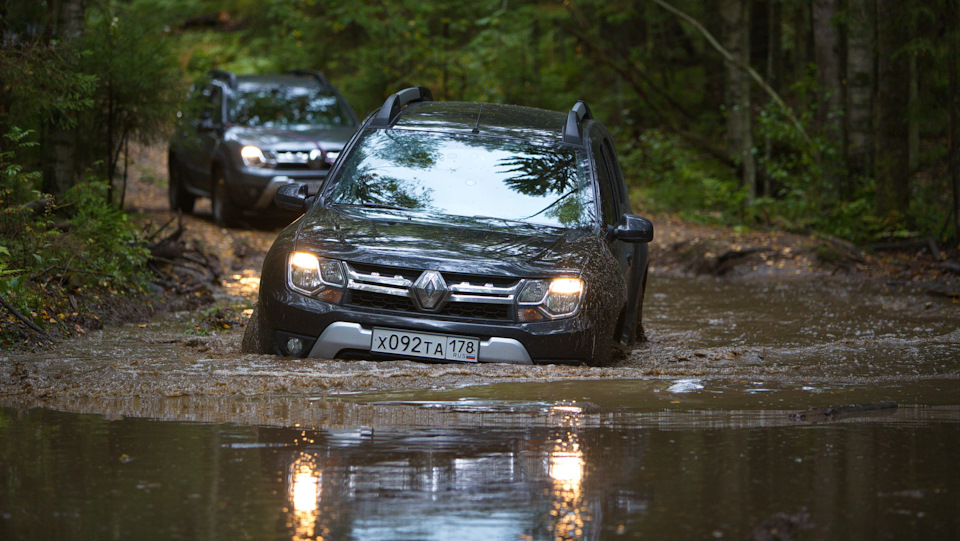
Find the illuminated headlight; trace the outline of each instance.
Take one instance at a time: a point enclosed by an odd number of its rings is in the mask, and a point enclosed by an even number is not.
[[[339,151],[330,151],[326,152],[326,159],[328,163],[332,165],[333,164],[340,153]]]
[[[288,282],[291,288],[300,293],[333,303],[339,302],[343,294],[345,279],[342,264],[336,260],[319,257],[306,252],[293,252],[288,259]]]
[[[259,147],[249,145],[241,148],[240,154],[245,165],[253,167],[272,167],[275,165],[274,161],[269,159]]]
[[[518,316],[521,321],[536,321],[546,318],[557,318],[573,315],[578,309],[583,296],[584,284],[580,278],[558,278],[551,280],[539,280],[527,282],[518,298],[519,307]]]

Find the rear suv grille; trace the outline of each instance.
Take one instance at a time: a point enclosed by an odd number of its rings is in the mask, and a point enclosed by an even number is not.
[[[422,275],[433,272],[365,264],[347,263],[348,294],[345,300],[346,305],[360,308],[404,313],[431,314],[438,317],[492,321],[514,321],[514,309],[516,297],[522,284],[520,279],[448,273],[436,273],[442,280],[434,280],[432,284],[442,283],[442,293],[435,293],[435,288],[429,290],[439,300],[427,307],[421,302],[423,292],[417,290],[432,287],[420,285]]]

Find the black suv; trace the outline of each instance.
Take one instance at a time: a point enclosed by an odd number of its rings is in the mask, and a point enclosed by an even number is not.
[[[238,75],[220,70],[212,70],[208,77],[193,85],[184,108],[178,115],[177,128],[170,142],[168,159],[170,208],[188,213],[192,212],[197,197],[211,197],[214,219],[218,225],[235,225],[244,212],[277,210],[271,203],[279,186],[295,182],[305,183],[316,192],[346,142],[354,132],[358,123],[356,115],[341,94],[318,72],[297,70],[285,75]]]
[[[242,351],[301,357],[412,359],[430,361],[601,364],[611,361],[615,342],[628,344],[643,338],[641,315],[648,265],[648,243],[654,236],[650,221],[633,214],[610,135],[581,100],[567,114],[520,106],[432,101],[429,89],[415,87],[394,94],[362,123],[316,196],[310,196],[305,186],[283,186],[276,195],[277,204],[306,212],[304,216],[282,231],[267,255],[262,270],[259,302],[243,338]]]

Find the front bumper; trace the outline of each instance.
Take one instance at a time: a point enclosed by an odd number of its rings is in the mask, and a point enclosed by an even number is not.
[[[600,340],[594,312],[582,311],[575,317],[529,323],[487,323],[477,320],[441,319],[419,314],[377,312],[330,304],[285,290],[277,296],[260,297],[263,322],[268,322],[274,351],[282,355],[290,355],[285,344],[290,337],[298,337],[306,346],[299,355],[314,358],[383,358],[370,352],[373,327],[419,332],[475,337],[480,339],[478,362],[496,362],[520,364],[580,364],[594,357]]]
[[[373,334],[372,330],[358,323],[336,322],[327,327],[320,336],[307,356],[314,358],[334,358],[344,351],[354,351],[361,352],[370,350]],[[481,340],[478,358],[485,362],[496,362],[518,364],[533,364],[525,347],[518,341],[514,339],[497,337],[491,337],[486,340]]]

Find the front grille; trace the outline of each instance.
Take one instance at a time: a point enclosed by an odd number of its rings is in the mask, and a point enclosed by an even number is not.
[[[441,312],[444,315],[473,319],[498,320],[506,321],[513,320],[512,309],[512,305],[505,305],[461,302],[453,302],[445,305]]]
[[[424,308],[418,303],[414,288],[423,271],[377,265],[348,263],[347,267],[348,281],[348,293],[344,301],[346,305],[359,308],[397,313],[428,315],[444,318],[496,321],[514,321],[515,299],[522,284],[521,280],[513,278],[494,277],[449,273],[440,273],[446,285],[446,291],[439,304],[431,309]]]
[[[350,290],[347,302],[349,305],[380,310],[397,311],[407,312],[416,311],[416,307],[411,298],[376,293],[364,291]]]
[[[310,165],[310,151],[294,151],[278,150],[274,151],[276,158],[276,169],[281,170],[308,170],[325,171],[331,169],[331,164],[324,161],[317,163],[313,166]]]

